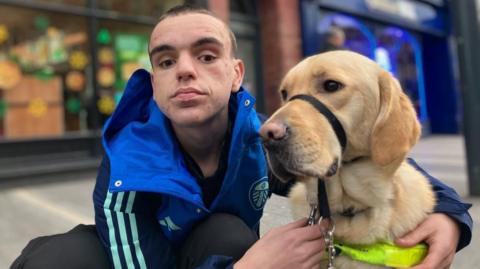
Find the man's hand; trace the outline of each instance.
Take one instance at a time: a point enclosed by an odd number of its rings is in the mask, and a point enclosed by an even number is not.
[[[276,269],[288,268],[303,269],[307,269],[318,268],[325,248],[324,235],[324,230],[320,225],[306,226],[308,220],[302,219],[292,223],[272,229],[251,247],[239,261],[234,266],[235,269],[251,268]]]
[[[429,245],[429,251],[422,263],[410,269],[442,269],[449,268],[453,261],[460,234],[460,230],[457,223],[452,219],[446,215],[441,213],[435,213],[430,215],[415,229],[402,237],[395,240],[395,243],[404,247],[410,247],[424,241]]]

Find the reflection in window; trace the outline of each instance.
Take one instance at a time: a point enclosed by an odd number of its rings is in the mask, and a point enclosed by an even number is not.
[[[88,130],[88,116],[87,109],[92,88],[90,73],[91,60],[89,56],[89,46],[86,23],[86,19],[69,15],[40,12],[26,9],[3,6],[0,11],[0,138],[12,138],[50,136],[59,136],[71,131],[83,131]]]
[[[372,58],[374,57],[375,46],[375,38],[371,32],[363,23],[352,17],[339,14],[334,14],[328,13],[317,25],[317,31],[320,40],[319,47],[319,52],[323,52],[331,50],[346,49],[354,51]]]
[[[403,89],[412,101],[419,117],[421,121],[427,120],[427,111],[426,107],[424,83],[421,50],[420,45],[416,37],[405,30],[394,27],[376,27],[376,35],[379,48],[382,48],[388,56],[391,64],[388,70],[397,77]]]

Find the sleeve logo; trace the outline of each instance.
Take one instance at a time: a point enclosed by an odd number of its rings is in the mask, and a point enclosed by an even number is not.
[[[251,205],[255,210],[262,210],[268,198],[269,188],[268,177],[263,177],[252,184],[252,185],[249,192],[249,198]]]

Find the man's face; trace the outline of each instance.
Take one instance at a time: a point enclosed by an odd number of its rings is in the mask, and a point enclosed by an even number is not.
[[[216,18],[205,14],[189,13],[166,18],[160,22],[152,32],[149,50],[153,69],[151,77],[155,100],[160,109],[171,121],[175,125],[179,127],[191,127],[200,126],[210,121],[227,117],[228,102],[231,92],[237,92],[243,78],[243,62],[232,57],[231,44],[226,26]]]

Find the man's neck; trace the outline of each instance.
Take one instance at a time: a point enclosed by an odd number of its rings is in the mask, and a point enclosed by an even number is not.
[[[214,174],[218,167],[220,157],[227,132],[228,124],[228,112],[227,115],[202,126],[192,127],[179,127],[172,124],[174,132],[183,148],[195,161],[199,166],[202,172],[205,177],[211,176]]]

